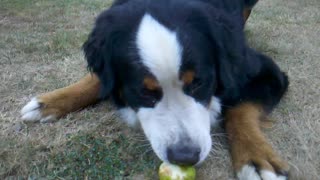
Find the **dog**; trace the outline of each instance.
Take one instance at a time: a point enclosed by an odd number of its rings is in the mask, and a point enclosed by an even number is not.
[[[281,71],[271,58],[252,49],[246,43],[243,29],[246,21],[257,0],[163,0],[159,1],[151,0],[116,0],[109,9],[103,12],[97,17],[93,30],[84,44],[83,49],[90,73],[78,82],[67,87],[40,95],[30,100],[21,110],[23,121],[51,122],[73,111],[84,108],[105,99],[111,100],[118,109],[120,116],[131,126],[140,126],[151,145],[155,153],[162,161],[182,165],[199,165],[205,160],[211,149],[212,143],[210,132],[212,126],[222,123],[227,133],[233,165],[237,178],[251,180],[262,179],[266,180],[287,179],[288,166],[272,148],[260,129],[260,120],[264,119],[279,102],[287,90],[289,82],[285,73]]]

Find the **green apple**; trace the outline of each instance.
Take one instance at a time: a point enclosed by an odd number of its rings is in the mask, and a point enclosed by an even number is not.
[[[159,171],[159,179],[162,180],[195,180],[196,172],[194,167],[190,166],[180,166],[167,163],[163,162],[160,166]]]

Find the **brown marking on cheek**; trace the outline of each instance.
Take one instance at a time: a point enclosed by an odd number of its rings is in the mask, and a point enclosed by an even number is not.
[[[234,168],[238,172],[244,165],[252,163],[261,169],[269,170],[273,172],[284,172],[288,170],[288,166],[279,156],[273,149],[262,132],[260,128],[260,119],[264,116],[264,112],[260,106],[255,104],[249,103],[244,103],[230,109],[226,111],[226,130],[228,135],[229,141],[231,148],[231,154]]]
[[[151,77],[145,77],[143,81],[143,84],[145,88],[152,91],[160,89],[160,86],[158,82],[155,78]]]
[[[246,8],[243,10],[243,15],[245,23],[247,21],[251,13],[251,9]]]
[[[183,72],[181,78],[181,79],[185,85],[188,85],[192,83],[194,79],[195,75],[195,72],[190,70],[186,70],[188,71]]]

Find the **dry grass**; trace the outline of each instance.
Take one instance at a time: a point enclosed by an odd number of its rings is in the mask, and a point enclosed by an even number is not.
[[[74,82],[85,74],[85,64],[80,47],[91,27],[95,16],[112,2],[107,0],[68,0],[46,1],[32,0],[28,1],[16,0],[1,0],[0,15],[0,108],[0,179],[10,176],[15,177],[37,177],[46,175],[52,178],[59,178],[52,173],[48,175],[48,170],[55,169],[56,158],[62,151],[68,153],[68,143],[72,140],[81,143],[81,137],[94,136],[99,140],[103,139],[106,144],[114,142],[122,134],[130,134],[126,137],[134,135],[135,139],[129,141],[129,146],[140,141],[140,134],[127,129],[122,123],[117,123],[113,108],[107,103],[100,104],[95,107],[71,114],[55,123],[49,124],[22,124],[19,118],[19,110],[32,96],[58,88]],[[320,2],[316,0],[303,1],[299,0],[266,0],[259,3],[252,15],[246,29],[250,45],[274,58],[284,71],[288,73],[291,81],[290,90],[280,105],[272,115],[276,122],[272,128],[266,130],[266,134],[280,154],[290,163],[292,172],[292,179],[320,179],[320,102],[320,81],[319,77],[320,61]],[[200,179],[232,179],[233,175],[224,134],[216,134],[214,139],[217,144],[211,155],[198,171]],[[146,168],[152,169],[159,164],[155,163]],[[146,161],[141,159],[136,161],[142,164]],[[151,160],[155,158],[151,153]]]

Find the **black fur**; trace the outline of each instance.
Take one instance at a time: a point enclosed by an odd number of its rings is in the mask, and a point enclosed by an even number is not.
[[[232,107],[242,102],[250,101],[261,104],[267,111],[271,111],[286,91],[288,86],[288,78],[270,58],[248,47],[244,38],[242,12],[244,8],[253,6],[257,0],[246,0],[240,1],[226,0],[117,0],[110,9],[105,11],[98,17],[94,28],[83,47],[88,63],[88,68],[99,76],[102,84],[101,97],[111,97],[118,106],[130,106],[135,109],[141,107],[153,107],[161,98],[161,90],[155,94],[145,91],[142,86],[143,76],[152,76],[140,61],[135,43],[136,32],[142,17],[147,12],[168,28],[176,31],[179,39],[184,49],[182,65],[180,71],[191,69],[196,72],[196,78],[192,85],[184,88],[185,93],[193,97],[201,103],[206,104],[210,102],[210,98],[214,95],[220,98],[224,108]],[[197,92],[192,92],[193,87],[201,85]]]

